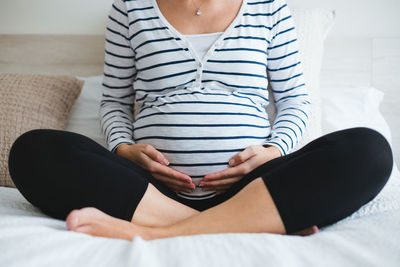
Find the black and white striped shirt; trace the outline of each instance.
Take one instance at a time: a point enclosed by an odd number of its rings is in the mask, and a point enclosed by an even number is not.
[[[293,149],[302,137],[311,116],[311,105],[303,75],[294,23],[289,9],[284,0],[251,1],[243,0],[240,10],[235,19],[201,59],[186,37],[175,29],[162,14],[155,0],[114,0],[107,24],[103,90],[100,113],[102,129],[110,150],[114,151],[121,143],[150,143],[168,158],[171,167],[191,176],[196,185],[204,175],[228,168],[228,159],[250,145],[275,145],[284,156]],[[277,113],[274,124],[270,126],[265,108],[270,98],[267,88],[269,81],[273,89]],[[191,194],[180,191],[179,196],[194,199],[202,199],[214,196],[215,192],[205,192],[197,189]],[[135,101],[141,107],[135,119],[133,114]]]

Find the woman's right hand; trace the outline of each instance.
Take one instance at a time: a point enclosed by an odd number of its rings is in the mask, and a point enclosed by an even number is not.
[[[152,175],[153,177],[162,182],[169,188],[175,192],[180,191],[191,192],[195,188],[195,184],[193,183],[191,177],[183,173],[177,171],[168,166],[169,163],[165,156],[159,151],[149,144],[120,144],[116,150],[116,154],[129,160],[135,163],[144,169],[148,170]]]

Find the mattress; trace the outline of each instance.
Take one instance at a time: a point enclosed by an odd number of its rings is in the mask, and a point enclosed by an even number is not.
[[[174,237],[147,241],[138,236],[132,241],[89,236],[85,234],[68,231],[64,221],[49,217],[26,201],[19,191],[13,188],[0,187],[0,266],[172,266],[333,266],[400,266],[400,172],[395,164],[388,182],[378,196],[350,216],[336,223],[321,229],[319,233],[309,236],[293,236],[264,233],[240,233],[206,234]],[[391,130],[378,110],[384,94],[376,88],[368,87],[337,88],[333,87],[322,89],[323,134],[350,127],[363,126],[379,130],[391,142]],[[87,135],[103,145],[104,141],[101,136],[96,114],[87,111],[97,107],[100,94],[100,77],[86,78],[86,84],[70,116],[68,129]]]

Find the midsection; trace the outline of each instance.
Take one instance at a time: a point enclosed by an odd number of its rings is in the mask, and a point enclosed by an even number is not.
[[[262,145],[271,131],[266,111],[248,98],[232,92],[221,92],[213,90],[192,91],[188,90],[181,90],[173,94],[160,96],[152,101],[143,102],[141,108],[135,119],[134,126],[134,138],[137,143],[144,143],[151,144],[168,158],[171,167],[192,177],[196,185],[204,175],[228,168],[228,162],[231,157],[251,145]]]

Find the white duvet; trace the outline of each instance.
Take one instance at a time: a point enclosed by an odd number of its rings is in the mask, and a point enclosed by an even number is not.
[[[141,266],[145,267],[158,266],[305,266],[400,266],[400,173],[395,165],[392,174],[387,184],[377,197],[350,216],[330,226],[321,229],[319,233],[306,237],[281,235],[262,233],[208,234],[176,237],[146,241],[137,236],[132,242],[121,240],[89,236],[84,234],[67,231],[63,221],[46,216],[24,199],[16,189],[0,187],[0,266]],[[383,93],[371,87],[342,89],[336,88],[326,88],[322,91],[323,129],[324,133],[356,126],[366,126],[378,130],[391,142],[390,130],[378,109]],[[83,134],[90,127],[95,130],[87,134],[97,141],[102,142],[101,137],[95,134],[98,125],[88,117],[86,123],[78,120],[79,116],[93,116],[80,114],[85,107],[76,107],[71,116],[69,127],[75,127],[79,133],[80,124]],[[97,92],[85,90],[79,98],[89,98],[96,102],[91,96]]]

